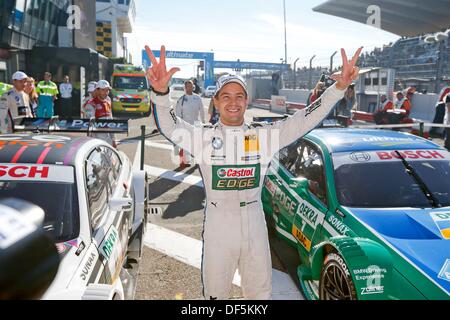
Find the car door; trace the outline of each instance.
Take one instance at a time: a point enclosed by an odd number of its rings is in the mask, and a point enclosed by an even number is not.
[[[115,193],[118,186],[118,180],[120,176],[121,166],[120,158],[111,148],[104,146],[98,146],[92,151],[88,157],[85,170],[87,186],[87,195],[91,226],[93,237],[98,245],[101,259],[104,265],[104,272],[102,276],[105,277],[107,283],[113,283],[118,279],[126,254],[128,243],[130,220],[130,211],[112,211],[109,206],[112,198]]]
[[[273,174],[271,177],[273,185],[272,187],[273,191],[273,197],[272,204],[278,227],[289,234],[291,234],[293,224],[295,215],[298,209],[299,202],[294,190],[292,190],[290,185],[293,178],[292,165],[299,156],[299,153],[301,141],[299,140],[289,146],[281,150],[278,156],[278,163],[270,169]]]
[[[291,189],[298,197],[298,207],[294,219],[291,232],[298,242],[298,247],[300,255],[307,259],[312,248],[320,236],[323,222],[328,210],[328,200],[325,176],[325,169],[323,157],[319,147],[306,140],[302,139],[298,147],[298,156],[295,162],[291,162],[288,168],[292,175],[289,184]]]
[[[118,198],[134,198],[130,194],[130,189],[127,185],[126,181],[121,180],[123,165],[119,156],[116,151],[109,147],[103,146],[101,148],[103,165],[108,166],[109,170],[108,171],[107,184],[110,186],[113,197]],[[115,212],[115,216],[113,222],[114,227],[119,231],[119,236],[120,246],[122,249],[119,259],[123,260],[125,257],[132,224],[133,214],[133,207],[131,206],[126,209],[120,209]]]
[[[100,246],[105,235],[105,231],[101,227],[102,223],[109,212],[108,203],[110,196],[110,191],[107,186],[106,181],[106,173],[104,168],[102,168],[101,156],[101,152],[100,148],[95,148],[88,156],[85,162],[85,167],[84,171],[86,187],[86,196],[89,220],[93,242],[98,252],[99,261],[101,262],[101,270],[96,271],[101,274],[98,283],[111,283],[111,278],[109,273],[105,268],[105,259],[101,253]]]

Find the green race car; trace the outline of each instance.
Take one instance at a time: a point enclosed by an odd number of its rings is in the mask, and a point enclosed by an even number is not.
[[[416,136],[392,131],[343,129],[318,129],[281,151],[273,160],[266,176],[262,196],[263,205],[269,225],[273,225],[278,236],[297,249],[301,263],[297,270],[299,282],[307,299],[344,300],[430,299],[437,300],[450,299],[450,153],[437,145]]]

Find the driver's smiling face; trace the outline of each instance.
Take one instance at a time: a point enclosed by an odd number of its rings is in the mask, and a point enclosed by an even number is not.
[[[217,97],[214,98],[214,105],[219,110],[221,122],[225,125],[230,126],[239,126],[243,125],[244,121],[244,115],[247,108],[248,102],[248,98],[246,93],[243,87],[236,83],[229,83],[222,88],[219,93]]]

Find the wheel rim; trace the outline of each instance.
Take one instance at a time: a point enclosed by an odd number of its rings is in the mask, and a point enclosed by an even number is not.
[[[348,278],[345,273],[339,265],[335,263],[330,263],[324,271],[321,282],[320,291],[320,295],[323,300],[353,300],[352,292],[351,288],[352,286]]]

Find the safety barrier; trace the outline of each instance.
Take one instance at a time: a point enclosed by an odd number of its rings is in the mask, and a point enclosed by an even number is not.
[[[423,122],[415,122],[417,123],[397,124],[378,125],[372,124],[364,124],[352,125],[348,128],[369,129],[397,129],[408,128],[415,129],[412,133],[417,135],[423,138],[429,138],[429,134],[428,132],[430,128],[441,128],[450,129],[450,125],[439,124]]]

